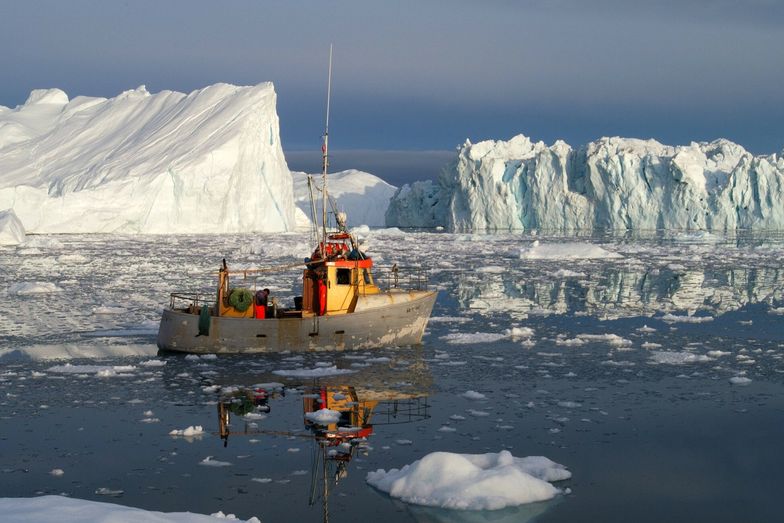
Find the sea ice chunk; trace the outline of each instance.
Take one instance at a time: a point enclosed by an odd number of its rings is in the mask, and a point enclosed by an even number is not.
[[[568,479],[572,475],[565,467],[540,456],[516,458],[508,451],[504,450],[498,453],[478,454],[458,454],[446,452],[434,452],[400,469],[378,470],[367,474],[366,481],[374,487],[406,502],[415,504],[465,510],[491,510],[551,499],[561,491],[548,482]]]

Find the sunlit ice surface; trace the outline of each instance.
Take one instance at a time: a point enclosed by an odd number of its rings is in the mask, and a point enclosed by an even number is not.
[[[403,502],[366,484],[367,473],[406,466],[435,451],[468,454],[508,452],[518,457],[544,456],[567,467],[572,477],[553,484],[562,492],[551,500],[492,511],[497,521],[571,521],[576,519],[675,520],[778,520],[774,489],[784,480],[779,441],[782,410],[784,291],[782,234],[657,233],[648,235],[458,234],[362,228],[367,253],[374,257],[381,282],[384,267],[426,266],[439,296],[422,346],[349,352],[207,357],[159,354],[155,345],[158,321],[172,291],[213,293],[222,257],[234,268],[287,264],[308,256],[311,245],[307,234],[207,236],[29,236],[22,246],[0,248],[0,380],[1,458],[0,491],[5,498],[57,494],[166,512],[227,513],[269,521],[322,521],[326,509],[332,521],[485,521],[488,511],[457,511]],[[343,422],[343,431],[364,430],[361,444],[325,446],[306,415],[329,401],[365,416]],[[259,281],[286,305],[298,294],[300,275],[295,271]],[[222,437],[220,405],[229,404],[229,436]],[[329,452],[343,449],[351,456],[343,462]]]

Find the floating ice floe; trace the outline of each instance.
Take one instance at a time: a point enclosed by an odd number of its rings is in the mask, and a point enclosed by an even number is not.
[[[54,366],[47,369],[47,372],[66,374],[93,374],[99,377],[123,377],[132,376],[132,372],[136,370],[136,366],[128,365],[105,366],[101,365],[73,365],[67,362],[67,364]]]
[[[172,512],[168,513],[146,510],[114,504],[76,499],[63,496],[46,495],[27,498],[0,498],[0,511],[3,523],[28,523],[32,521],[39,523],[82,523],[86,521],[109,523],[123,523],[131,521],[135,523],[214,523],[221,520],[225,521],[227,516],[193,514],[189,512]],[[245,523],[260,523],[259,518],[253,517],[245,521]]]
[[[515,338],[528,338],[533,337],[534,333],[533,329],[526,327],[513,327],[504,331],[506,337]]]
[[[165,366],[167,362],[162,360],[152,359],[150,360],[146,360],[142,362],[139,363],[140,366],[147,367],[161,367]]]
[[[107,496],[118,497],[125,493],[120,489],[111,489],[103,487],[95,490],[95,494]]]
[[[751,379],[743,376],[735,376],[730,378],[729,377],[729,382],[735,385],[747,385],[751,383],[752,381]]]
[[[50,282],[21,282],[17,283],[14,283],[8,286],[8,295],[21,296],[57,293],[63,292],[63,289],[59,287],[55,284]]]
[[[213,360],[217,359],[217,355],[213,354],[207,354],[201,355],[193,354],[189,354],[185,356],[185,360],[188,361],[212,360]]]
[[[57,261],[62,264],[69,263],[67,264],[76,263],[85,263],[89,260],[83,255],[79,254],[63,254],[57,257]]]
[[[460,332],[447,334],[438,338],[452,344],[463,344],[486,343],[490,343],[508,338],[527,338],[534,335],[534,331],[527,327],[513,327],[506,330],[502,333],[476,332],[472,333],[466,333]]]
[[[214,460],[212,456],[208,456],[198,463],[199,465],[215,467],[223,467],[230,466],[233,465],[229,462],[217,460]]]
[[[557,260],[572,259],[606,259],[623,258],[620,254],[608,251],[597,245],[586,243],[570,242],[547,244],[540,244],[539,240],[535,240],[530,246],[521,248],[519,256],[521,259],[542,260],[553,259]]]
[[[462,344],[485,343],[491,343],[508,337],[506,334],[474,332],[475,333],[453,333],[442,336],[439,339],[443,340],[451,344]]]
[[[261,478],[255,477],[250,480],[259,483],[271,483],[273,480],[270,478]]]
[[[549,482],[569,479],[572,475],[565,467],[541,456],[517,458],[505,450],[498,453],[478,454],[458,454],[446,452],[434,452],[400,469],[380,470],[367,473],[366,480],[369,484],[393,497],[413,504],[463,510],[497,510],[502,508],[551,499],[562,492]]]
[[[687,352],[663,351],[655,351],[651,352],[651,361],[658,364],[680,365],[695,363],[699,363],[713,361],[709,356]]]
[[[474,400],[483,400],[487,399],[486,395],[483,394],[472,390],[469,390],[461,394],[461,396],[467,399]]]
[[[555,341],[557,345],[570,346],[579,346],[589,342],[605,343],[611,346],[619,348],[624,347],[628,347],[632,345],[631,341],[615,334],[608,333],[606,334],[579,334],[574,338],[566,338],[562,335],[558,336]]]
[[[714,320],[714,318],[710,316],[706,316],[676,315],[669,313],[664,315],[661,319],[668,323],[701,323],[710,322]]]
[[[355,371],[348,369],[338,369],[335,365],[327,367],[318,367],[310,369],[303,368],[297,369],[292,369],[274,370],[272,373],[279,376],[294,377],[320,377],[341,375],[354,373]]]
[[[188,437],[199,436],[205,433],[204,432],[203,427],[199,425],[195,426],[189,426],[185,429],[180,430],[176,429],[170,431],[168,435],[175,436]]]
[[[154,356],[158,350],[154,344],[110,344],[102,343],[95,345],[87,343],[65,343],[45,345],[41,344],[15,348],[0,348],[0,360],[12,359],[31,360],[62,360],[78,358],[88,358],[92,359],[99,358],[135,356]]]
[[[127,311],[125,308],[113,306],[100,306],[92,309],[92,314],[97,315],[118,315],[126,313]]]
[[[427,323],[463,323],[471,321],[471,318],[464,317],[460,316],[434,316],[429,319]],[[782,313],[784,313],[784,308],[782,308]]]

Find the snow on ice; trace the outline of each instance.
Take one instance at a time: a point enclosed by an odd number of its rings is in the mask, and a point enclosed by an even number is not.
[[[681,146],[666,146],[657,142],[615,137],[603,138],[576,149],[559,140],[550,146],[519,135],[507,141],[484,141],[473,145],[468,141],[460,148],[456,159],[444,170],[437,181],[420,181],[400,188],[389,204],[386,219],[388,225],[408,227],[446,227],[453,230],[516,229],[639,229],[732,230],[742,228],[781,228],[784,224],[784,185],[778,182],[784,174],[784,155],[755,156],[736,144],[724,139]]]
[[[47,495],[29,498],[0,498],[0,512],[4,523],[26,523],[33,521],[40,523],[80,523],[86,521],[99,521],[105,523],[124,523],[130,521],[137,523],[214,523],[218,521],[237,520],[233,515],[224,515],[222,511],[211,515],[203,515],[186,512],[175,512],[167,513],[140,509],[115,504],[75,499],[62,496]],[[246,523],[261,523],[257,517],[251,517]]]
[[[497,510],[502,508],[551,499],[561,492],[549,482],[569,479],[572,475],[565,467],[541,456],[518,458],[504,450],[498,453],[476,454],[458,454],[446,452],[434,452],[400,469],[380,470],[367,473],[366,482],[391,496],[413,504],[463,510]]]

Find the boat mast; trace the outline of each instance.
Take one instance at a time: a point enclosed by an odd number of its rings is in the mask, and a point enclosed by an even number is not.
[[[328,158],[328,133],[330,108],[331,88],[332,66],[332,56],[333,48],[331,43],[330,45],[327,99],[326,113],[325,130],[323,137],[322,156],[322,175],[323,179],[322,194],[322,249],[325,248],[327,236],[327,182]],[[326,254],[322,252],[322,258]]]

